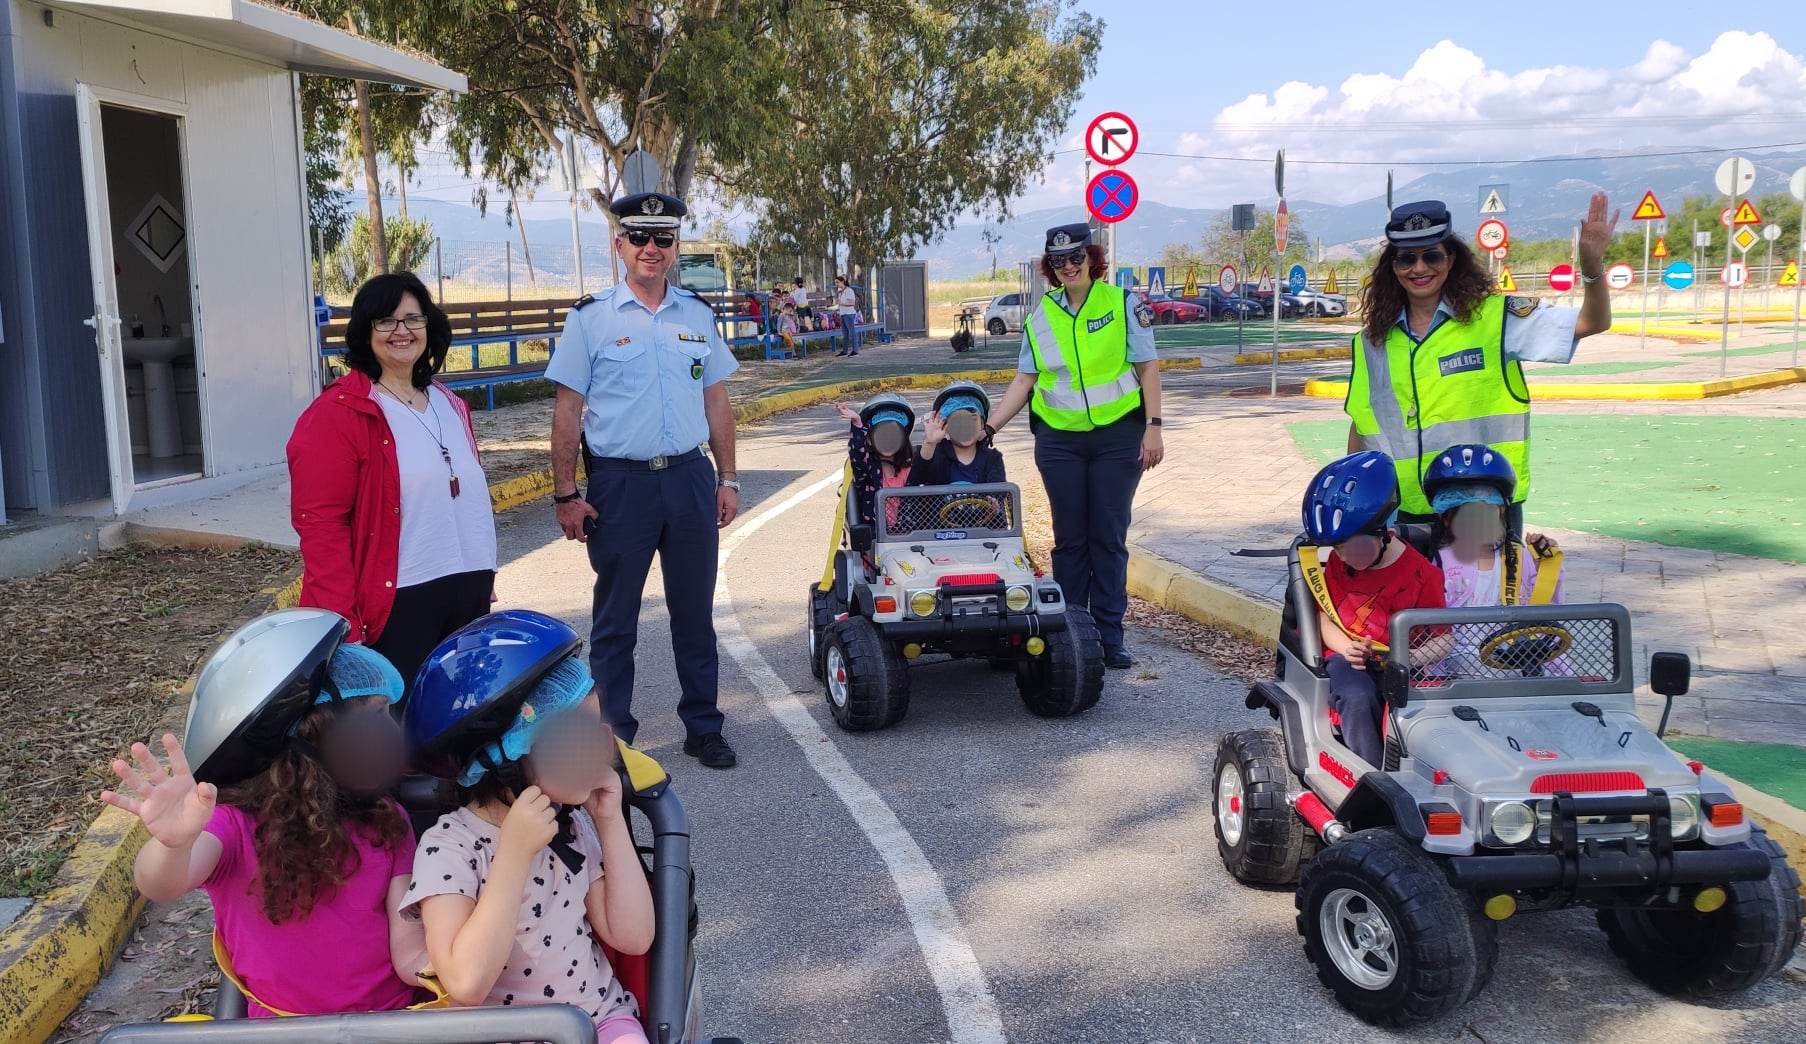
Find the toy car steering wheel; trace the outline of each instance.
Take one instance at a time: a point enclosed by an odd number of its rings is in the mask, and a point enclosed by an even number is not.
[[[942,526],[950,527],[987,525],[996,518],[999,512],[999,506],[992,498],[980,496],[963,496],[950,501],[942,505],[939,512],[939,520]],[[965,521],[955,521],[955,512],[963,509],[972,512]]]
[[[1483,666],[1498,671],[1518,671],[1527,677],[1540,676],[1544,665],[1568,651],[1573,643],[1573,635],[1567,628],[1556,624],[1535,624],[1531,625],[1509,625],[1488,636],[1480,646],[1479,659]]]

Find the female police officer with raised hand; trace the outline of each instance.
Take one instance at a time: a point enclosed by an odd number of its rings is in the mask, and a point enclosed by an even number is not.
[[[993,433],[1031,402],[1036,463],[1049,498],[1054,532],[1053,571],[1069,605],[1087,608],[1097,624],[1108,667],[1125,670],[1134,662],[1124,647],[1122,620],[1127,608],[1128,531],[1133,497],[1142,471],[1157,466],[1163,456],[1160,386],[1150,307],[1112,284],[1097,281],[1108,269],[1102,246],[1091,243],[1090,227],[1082,223],[1052,227],[1047,233],[1042,269],[1053,289],[1027,313],[1017,376],[1002,397],[987,426]]]

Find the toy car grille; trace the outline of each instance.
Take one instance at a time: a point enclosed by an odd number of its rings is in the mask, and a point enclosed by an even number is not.
[[[993,487],[974,488],[973,492],[948,492],[946,487],[933,487],[934,492],[886,491],[882,520],[886,536],[894,538],[920,532],[947,533],[949,539],[962,539],[973,533],[1010,532],[1017,528],[1017,523],[1014,497]]]
[[[1457,681],[1560,677],[1596,682],[1617,681],[1619,632],[1615,619],[1597,617],[1514,620],[1503,615],[1494,620],[1415,625],[1410,630],[1411,649],[1440,655],[1433,658],[1414,652],[1410,683],[1416,688],[1436,688]]]

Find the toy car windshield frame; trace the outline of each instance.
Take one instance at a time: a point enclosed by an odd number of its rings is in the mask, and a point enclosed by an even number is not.
[[[1439,631],[1453,636],[1456,650],[1444,659],[1410,668],[1409,700],[1466,700],[1550,696],[1578,697],[1634,694],[1635,676],[1629,612],[1621,604],[1592,604],[1407,610],[1390,617],[1390,646],[1401,658],[1415,634],[1419,646]],[[1548,658],[1542,674],[1536,675],[1534,661],[1513,662],[1509,642],[1527,637],[1534,641],[1546,635],[1551,647],[1563,646],[1561,652]]]
[[[932,544],[936,541],[1022,537],[1020,489],[1013,483],[995,483],[897,487],[877,490],[872,517],[877,520],[875,542],[883,544],[912,543]],[[919,503],[931,501],[943,507],[963,498],[1005,497],[1006,517],[992,520],[990,525],[918,525]],[[895,527],[886,522],[892,518],[891,504],[897,504]]]

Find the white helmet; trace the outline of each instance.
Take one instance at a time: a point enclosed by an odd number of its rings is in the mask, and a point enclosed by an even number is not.
[[[214,651],[198,675],[187,716],[183,745],[197,780],[225,785],[243,781],[263,770],[287,743],[292,728],[316,702],[334,654],[349,632],[349,623],[338,614],[322,609],[289,609],[266,614],[240,627]]]

